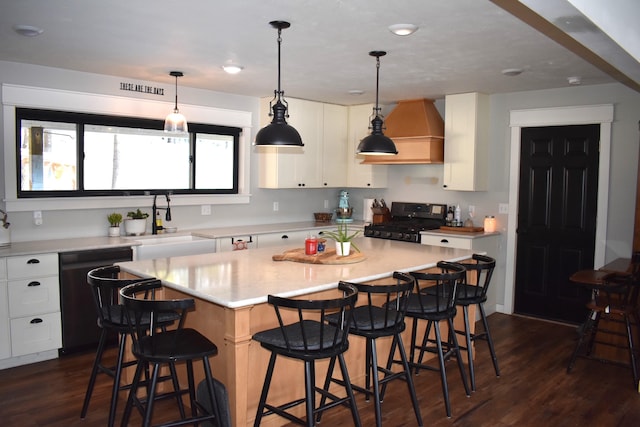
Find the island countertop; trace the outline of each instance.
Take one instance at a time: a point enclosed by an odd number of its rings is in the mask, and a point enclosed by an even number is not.
[[[470,258],[472,251],[460,249],[438,247],[398,241],[361,237],[354,240],[365,256],[365,260],[354,264],[324,265],[272,260],[272,256],[296,247],[291,245],[227,252],[118,263],[123,271],[142,277],[154,277],[161,280],[165,286],[227,308],[236,308],[265,303],[269,294],[287,297],[294,297],[335,288],[340,280],[359,282],[374,280],[390,276],[395,271],[408,272],[434,267],[439,260],[458,261]]]

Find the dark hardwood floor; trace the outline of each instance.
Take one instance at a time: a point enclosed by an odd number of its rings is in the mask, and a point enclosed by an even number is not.
[[[566,374],[566,365],[575,340],[575,328],[522,317],[494,314],[489,317],[502,376],[496,379],[485,343],[478,345],[476,368],[477,391],[466,397],[453,362],[448,366],[449,382],[453,417],[449,420],[445,414],[438,373],[422,372],[414,378],[425,426],[636,426],[640,425],[640,394],[634,389],[629,371],[623,367],[579,359],[571,374]],[[109,381],[103,376],[98,380],[87,418],[81,421],[79,416],[93,353],[66,356],[59,359],[0,371],[0,425],[8,426],[102,426],[106,424],[109,399]],[[390,383],[383,405],[383,421],[385,426],[412,426],[416,424],[405,384],[400,381]],[[344,407],[325,412],[322,426],[352,425],[349,411]],[[373,405],[359,395],[358,404],[364,427],[374,425]],[[170,417],[172,409],[167,405],[158,407],[158,418]],[[140,425],[140,417],[132,417],[131,425]],[[119,405],[119,417],[124,402]]]

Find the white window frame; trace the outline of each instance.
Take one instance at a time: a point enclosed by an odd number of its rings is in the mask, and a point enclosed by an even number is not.
[[[5,204],[7,211],[54,210],[131,207],[148,206],[148,196],[126,196],[78,197],[22,199],[17,199],[16,142],[16,107],[45,109],[64,111],[157,119],[165,116],[173,105],[167,102],[34,87],[6,84],[2,84],[2,93],[4,152]],[[180,103],[180,110],[190,121],[207,124],[237,127],[242,129],[239,147],[239,193],[231,195],[217,194],[191,195],[176,195],[172,197],[172,203],[177,206],[182,205],[216,204],[248,204],[250,200],[250,147],[252,112],[191,105]]]

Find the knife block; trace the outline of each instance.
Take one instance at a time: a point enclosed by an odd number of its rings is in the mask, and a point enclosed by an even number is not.
[[[373,219],[372,223],[375,224],[382,224],[390,221],[391,219],[391,215],[389,210],[386,206],[382,208],[371,208],[373,212]]]

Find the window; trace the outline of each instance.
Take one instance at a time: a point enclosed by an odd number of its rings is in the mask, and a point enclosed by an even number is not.
[[[240,128],[190,123],[189,135],[174,135],[163,132],[163,121],[146,119],[16,108],[18,168],[18,198],[62,196],[130,195],[169,191],[178,194],[238,194]]]

